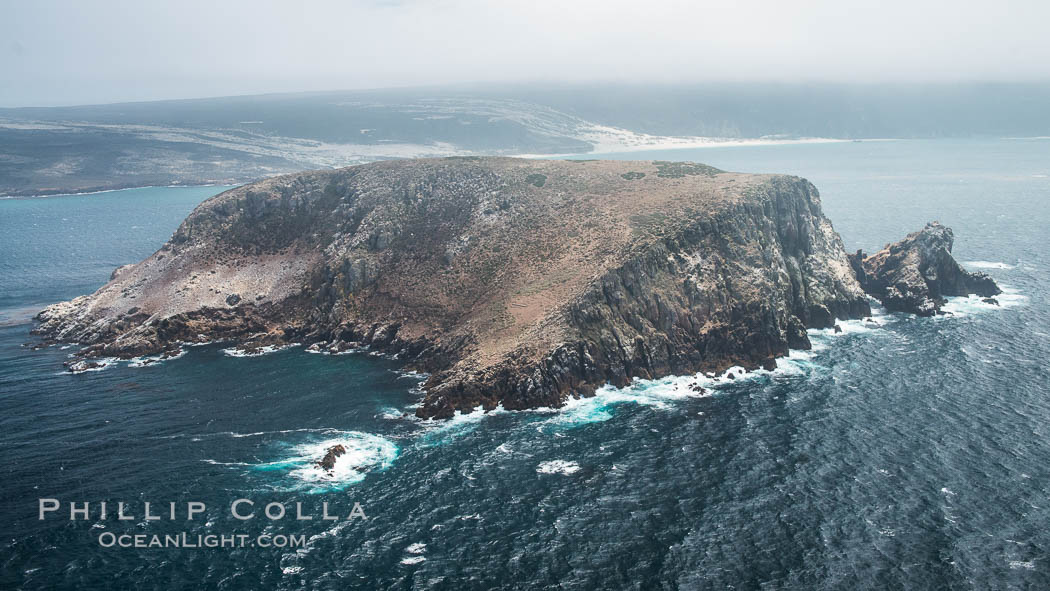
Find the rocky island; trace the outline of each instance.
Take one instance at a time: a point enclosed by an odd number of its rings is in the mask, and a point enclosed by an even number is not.
[[[973,294],[986,298],[987,303],[997,303],[993,297],[1002,293],[992,278],[984,273],[967,272],[951,255],[954,239],[952,229],[933,221],[923,228],[869,256],[860,251],[850,256],[850,262],[863,289],[877,299],[889,310],[907,312],[922,316],[932,316],[940,313],[946,296],[965,296]]]
[[[446,158],[393,161],[276,177],[221,193],[198,206],[160,250],[140,263],[116,269],[108,283],[93,294],[50,306],[39,314],[37,332],[49,341],[81,343],[78,364],[98,358],[173,354],[185,343],[233,341],[246,350],[297,343],[332,352],[363,347],[398,355],[409,366],[429,373],[420,417],[447,417],[476,407],[518,409],[561,405],[570,395],[588,395],[603,384],[625,385],[633,378],[771,366],[791,348],[809,348],[806,328],[834,326],[836,320],[868,316],[869,304],[837,233],[823,214],[817,189],[799,177],[729,173],[702,164],[640,161],[541,161],[504,158]]]

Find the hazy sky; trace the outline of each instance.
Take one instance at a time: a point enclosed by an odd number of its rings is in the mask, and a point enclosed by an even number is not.
[[[773,0],[663,1],[574,0],[294,1],[271,2],[264,0],[96,1],[0,0],[0,106],[72,104],[306,90],[344,89],[493,81],[605,81],[806,80],[865,81],[1050,80],[1050,0],[928,0],[808,1]]]

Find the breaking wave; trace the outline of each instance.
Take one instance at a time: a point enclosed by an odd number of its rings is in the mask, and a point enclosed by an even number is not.
[[[1015,269],[1017,265],[1011,265],[1006,263],[989,261],[978,260],[976,261],[966,261],[962,262],[962,266],[974,269],[991,269],[1010,270]]]
[[[136,368],[154,366],[159,365],[165,361],[178,359],[185,355],[186,351],[180,348],[178,353],[166,356],[162,355],[137,357],[129,360],[128,366]]]
[[[576,473],[581,469],[578,463],[573,461],[561,460],[560,459],[543,462],[536,467],[536,472],[542,474],[553,474],[570,475]]]
[[[292,445],[285,458],[270,462],[251,465],[252,470],[259,472],[277,472],[285,476],[290,486],[284,488],[314,493],[337,491],[364,480],[369,473],[385,470],[393,464],[399,453],[399,446],[384,437],[356,431],[346,431],[330,438]],[[328,472],[316,464],[326,453],[328,449],[341,444],[347,451],[338,458],[333,469]]]
[[[955,317],[962,317],[1004,309],[1017,307],[1025,304],[1028,300],[1027,296],[1020,294],[1016,289],[1003,285],[999,285],[1003,292],[990,300],[994,301],[984,301],[988,299],[973,294],[966,296],[952,297],[946,298],[947,302],[941,309],[949,314],[935,317],[941,319]]]
[[[481,422],[488,416],[493,416],[508,413],[499,405],[496,409],[486,411],[480,406],[470,412],[464,413],[458,410],[451,419],[433,419],[419,420],[419,424],[423,427],[423,432],[419,440],[419,444],[424,447],[444,445],[475,430]]]
[[[226,348],[221,351],[226,355],[232,357],[256,357],[261,356],[301,345],[300,343],[289,343],[291,344],[271,345],[246,350],[236,347]]]

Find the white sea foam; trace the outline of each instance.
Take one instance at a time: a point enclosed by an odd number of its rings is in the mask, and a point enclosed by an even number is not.
[[[826,343],[825,339],[853,335],[871,333],[885,328],[896,320],[895,316],[891,314],[876,300],[868,298],[872,312],[869,316],[859,319],[836,320],[834,324],[840,328],[836,333],[835,327],[823,329],[809,329],[807,332],[811,339],[816,338],[822,340],[822,344]]]
[[[180,348],[179,352],[173,355],[164,356],[162,355],[137,357],[129,360],[128,366],[137,368],[158,365],[165,361],[177,359],[185,355],[185,350]]]
[[[290,474],[306,482],[333,483],[351,483],[363,480],[367,472],[373,469],[384,469],[389,467],[397,457],[398,449],[394,443],[382,437],[363,433],[351,432],[339,438],[297,446],[296,451],[299,455],[294,459],[305,464],[293,470]],[[332,471],[328,472],[317,466],[315,462],[324,456],[328,449],[336,445],[342,445],[347,449],[346,453],[338,458]]]
[[[361,347],[350,347],[343,350],[332,350],[327,348],[330,344],[327,342],[318,342],[308,346],[305,350],[307,353],[329,355],[347,355],[357,353],[362,353],[367,352],[369,348],[367,346]]]
[[[213,465],[230,466],[252,466],[253,464],[242,462],[223,462],[218,460],[210,459],[202,459],[201,462]]]
[[[835,327],[820,329],[811,329],[807,331],[811,345],[811,350],[807,352],[797,352],[793,349],[786,358],[781,358],[777,360],[778,371],[783,374],[796,374],[805,373],[815,368],[817,364],[812,361],[816,353],[826,350],[833,345],[835,339],[845,337],[871,334],[884,329],[895,321],[894,317],[886,313],[884,309],[873,305],[871,316],[861,319],[837,320]]]
[[[817,340],[811,338],[813,349],[809,350],[790,350],[788,355],[776,359],[776,369],[772,371],[759,370],[754,375],[764,374],[774,377],[807,375],[821,366],[815,361],[818,352],[827,346]]]
[[[426,560],[424,556],[413,556],[404,558],[400,562],[400,564],[405,565],[413,565],[421,563]]]
[[[268,435],[273,434],[306,433],[317,433],[322,435],[333,436],[338,435],[345,432],[336,429],[328,428],[300,428],[292,429],[250,432],[246,433],[230,431],[217,432],[200,434],[186,434],[182,433],[170,435],[151,437],[157,439],[173,439],[189,437],[198,440],[203,438],[222,437],[242,438]]]
[[[473,431],[485,417],[506,413],[507,411],[501,405],[490,411],[486,411],[480,406],[467,413],[456,411],[453,417],[448,419],[432,419],[420,420],[419,424],[425,429],[420,441],[421,445],[426,446],[442,445]]]
[[[1028,297],[1019,293],[1017,290],[1004,285],[999,285],[1003,292],[993,298],[998,304],[985,302],[983,298],[973,294],[963,297],[949,297],[946,304],[941,309],[949,315],[941,315],[934,318],[942,319],[968,316],[993,311],[1021,306],[1027,302]]]
[[[323,492],[344,487],[364,480],[368,473],[390,467],[398,456],[399,449],[392,441],[377,435],[353,431],[341,431],[327,439],[299,444],[292,447],[289,456],[273,462],[251,465],[256,471],[283,472],[297,483],[295,489],[304,489],[308,492]],[[317,462],[324,457],[328,449],[341,444],[347,451],[337,458],[333,470],[327,471],[318,466]]]
[[[233,357],[256,357],[283,350],[292,347],[300,346],[300,343],[289,343],[291,344],[274,345],[270,345],[256,348],[251,351],[246,351],[237,347],[228,348],[221,350],[225,355]]]
[[[626,388],[618,388],[608,385],[598,389],[592,397],[569,398],[562,407],[556,409],[542,408],[534,411],[553,415],[539,424],[537,430],[541,432],[552,432],[557,435],[562,430],[596,422],[601,422],[612,419],[614,405],[629,403],[668,409],[667,401],[693,396],[698,397],[704,393],[688,390],[688,394],[671,384],[679,378],[666,378],[653,381],[637,380]]]
[[[635,378],[628,386],[621,388],[606,384],[589,397],[571,397],[559,408],[546,407],[531,409],[530,413],[551,415],[537,424],[536,430],[559,436],[567,429],[611,419],[614,415],[614,406],[631,403],[661,410],[673,409],[677,401],[699,398],[712,395],[713,391],[743,382],[792,376],[806,375],[823,368],[816,360],[820,351],[829,347],[833,339],[844,336],[873,333],[893,323],[896,319],[876,302],[872,302],[872,315],[867,318],[839,321],[840,332],[835,332],[834,328],[809,330],[812,350],[790,350],[786,356],[775,359],[776,369],[769,370],[761,369],[747,370],[738,366],[731,367],[716,375],[699,373],[694,375],[670,376],[654,380]],[[502,406],[487,414],[480,407],[469,413],[458,412],[452,419],[442,421],[428,420],[420,422],[428,429],[422,438],[423,445],[436,445],[473,431],[486,416],[503,412]],[[509,453],[502,445],[498,451]]]
[[[241,438],[261,436],[275,434],[304,433],[315,433],[326,436],[336,436],[345,432],[330,428],[300,428],[292,429],[250,432],[246,433],[231,431],[227,431],[199,434],[177,434],[152,437],[158,439],[173,439],[189,437],[198,440],[205,438],[222,437]]]
[[[259,431],[261,432],[242,433],[230,432],[230,436],[234,438],[238,438],[253,437],[263,435],[267,432]]]
[[[388,420],[396,420],[406,418],[406,413],[396,408],[387,406],[382,408],[376,416],[381,419]]]
[[[623,388],[606,385],[600,388],[591,397],[569,398],[561,408],[537,408],[532,412],[552,414],[550,418],[540,423],[536,430],[543,432],[552,431],[556,434],[564,429],[612,419],[614,406],[630,403],[661,410],[675,409],[675,402],[709,396],[719,389],[746,382],[809,374],[820,366],[814,360],[819,350],[825,346],[820,340],[833,332],[829,330],[810,332],[814,340],[812,351],[790,350],[788,355],[775,359],[776,368],[772,370],[756,369],[748,371],[738,366],[731,367],[719,374],[702,374],[664,377],[656,380],[634,379],[631,384]],[[850,321],[853,333],[868,332],[869,329],[859,326],[862,321]]]
[[[69,369],[69,373],[77,374],[81,373],[102,371],[117,364],[120,360],[116,358],[107,357],[85,360],[71,365]],[[88,367],[89,364],[94,367]]]
[[[818,366],[813,360],[816,355],[813,351],[791,350],[787,356],[776,359],[776,368],[772,370],[759,369],[748,371],[738,366],[731,367],[717,375],[700,373],[683,376],[669,376],[654,380],[634,379],[631,384],[623,388],[606,385],[598,389],[592,397],[569,398],[561,408],[535,408],[532,412],[552,415],[537,426],[538,431],[559,435],[561,431],[591,423],[607,421],[612,418],[615,406],[630,403],[661,410],[673,409],[677,401],[700,398],[712,395],[713,391],[738,383],[786,376],[807,374]]]
[[[421,554],[425,552],[427,544],[417,542],[410,545],[406,548],[405,552],[412,554]]]
[[[369,350],[366,348],[350,348],[340,351],[322,351],[321,353],[334,356],[349,355],[360,353],[365,353]]]
[[[890,318],[880,315],[874,315],[863,319],[838,320],[835,325],[839,329],[836,331],[835,327],[820,329],[809,329],[807,332],[811,339],[815,337],[820,338],[833,338],[851,335],[870,333],[882,329],[886,323],[890,322]]]
[[[537,466],[536,471],[541,474],[555,474],[570,475],[580,470],[580,467],[575,461],[560,460],[553,460],[541,463]]]
[[[548,408],[537,409],[536,412],[553,414],[550,418],[540,424],[539,430],[569,427],[608,420],[613,417],[612,406],[627,403],[631,403],[663,409],[669,408],[669,402],[690,398],[698,398],[709,394],[705,389],[721,378],[712,378],[692,376],[670,376],[656,380],[636,379],[624,389],[608,385],[599,388],[592,397],[569,398],[562,407],[554,409]],[[695,384],[704,390],[693,390]]]
[[[1002,262],[985,261],[981,260],[977,260],[975,261],[966,261],[962,262],[962,266],[973,269],[993,269],[1010,270],[1015,269],[1017,265],[1013,265]]]
[[[390,370],[399,375],[399,379],[411,379],[419,381],[424,381],[431,376],[428,373],[411,370]]]

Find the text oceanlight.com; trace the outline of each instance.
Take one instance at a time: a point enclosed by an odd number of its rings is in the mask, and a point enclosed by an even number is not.
[[[252,547],[297,548],[306,546],[306,534],[292,535],[278,534],[253,536],[246,534],[188,534],[184,532],[177,534],[156,535],[146,534],[117,534],[110,532],[104,532],[98,536],[98,544],[103,547],[138,548],[239,548]]]

